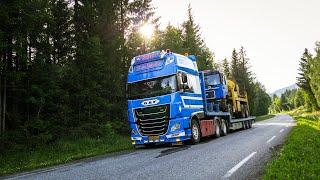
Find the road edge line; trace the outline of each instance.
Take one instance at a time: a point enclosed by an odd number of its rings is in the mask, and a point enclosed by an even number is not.
[[[227,178],[229,177],[235,172],[244,164],[258,152],[253,152],[245,158],[232,168],[223,176],[223,178]]]
[[[269,143],[275,138],[277,137],[275,136],[272,137],[266,142]]]

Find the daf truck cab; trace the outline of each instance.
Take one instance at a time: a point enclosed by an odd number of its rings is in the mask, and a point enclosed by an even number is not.
[[[191,139],[191,135],[192,119],[200,119],[204,116],[203,107],[203,102],[198,70],[195,57],[193,56],[185,56],[173,53],[169,51],[157,51],[151,53],[133,57],[128,75],[127,84],[128,112],[128,117],[131,130],[131,139],[134,145],[163,142],[172,142],[170,143],[185,141]],[[195,132],[199,136],[200,132]]]

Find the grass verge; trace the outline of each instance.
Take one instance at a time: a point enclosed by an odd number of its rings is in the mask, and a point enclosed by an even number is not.
[[[83,138],[75,140],[71,140],[65,139],[58,141],[58,142],[48,146],[40,146],[32,150],[26,150],[19,152],[12,152],[4,154],[0,154],[0,176],[3,175],[39,168],[60,164],[66,163],[75,160],[83,158],[88,157],[114,152],[125,150],[132,149],[132,146],[129,138],[115,134],[111,136],[97,139],[91,138]]]
[[[255,120],[257,123],[257,121],[261,121],[275,117],[276,116],[272,114],[268,114],[268,115],[257,116]]]
[[[263,179],[320,179],[320,112],[309,113],[297,112],[293,111],[288,113],[294,116],[295,120],[297,121],[297,125],[291,132],[286,140],[286,142],[282,149],[278,153],[277,151],[276,158],[272,162],[267,165]]]

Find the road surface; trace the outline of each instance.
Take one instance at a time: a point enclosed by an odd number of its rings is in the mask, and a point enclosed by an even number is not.
[[[284,138],[295,124],[294,120],[290,116],[284,115],[278,115],[271,119],[255,123],[252,129],[233,132],[226,136],[215,139],[206,139],[200,144],[191,146],[173,147],[164,147],[149,149],[143,149],[121,154],[109,155],[80,161],[76,163],[48,168],[25,173],[16,174],[5,178],[12,179],[89,179],[95,180],[100,179],[161,179],[246,179],[255,178],[261,175],[262,169],[271,156],[273,149],[284,142]]]

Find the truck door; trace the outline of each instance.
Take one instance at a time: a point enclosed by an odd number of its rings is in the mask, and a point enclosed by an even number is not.
[[[228,94],[228,90],[226,77],[222,74],[221,73],[222,81],[222,85],[223,83],[222,90],[223,88],[223,93],[224,99]]]
[[[182,84],[183,91],[181,94],[181,96],[182,102],[185,108],[193,109],[197,111],[198,111],[201,109],[203,109],[203,101],[201,91],[200,81],[199,80],[198,75],[195,75],[187,73],[182,73],[182,80],[183,86]]]

